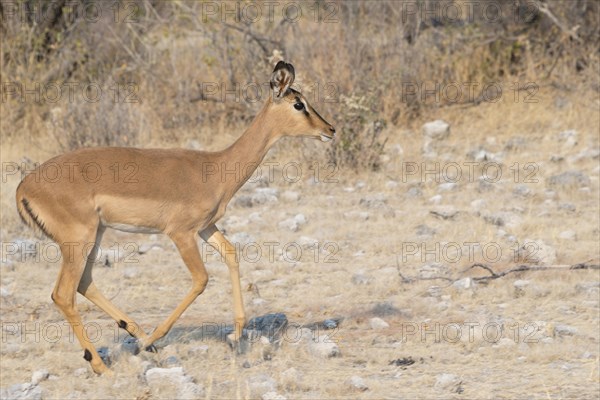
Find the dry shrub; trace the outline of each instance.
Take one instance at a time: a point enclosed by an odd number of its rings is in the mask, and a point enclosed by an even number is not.
[[[144,108],[124,104],[98,104],[93,107],[7,99],[0,113],[3,138],[27,135],[52,135],[52,110],[58,107],[67,119],[59,124],[72,138],[59,141],[67,148],[101,144],[141,144],[140,130],[145,128],[153,142],[176,142],[201,126],[218,127],[219,132],[248,122],[263,102],[249,102],[242,91],[247,84],[267,82],[269,69],[279,54],[295,65],[302,88],[320,88],[311,103],[347,137],[341,138],[331,159],[351,165],[375,167],[382,140],[376,120],[393,126],[414,124],[440,107],[453,106],[456,101],[443,94],[444,85],[476,82],[475,97],[463,96],[457,102],[475,105],[482,101],[481,88],[491,81],[506,89],[515,84],[553,85],[564,90],[600,90],[598,79],[600,36],[599,3],[593,0],[505,2],[494,0],[475,2],[456,0],[333,2],[300,3],[304,13],[298,20],[283,18],[281,6],[269,19],[266,13],[272,3],[262,2],[251,3],[265,12],[262,18],[248,21],[248,2],[208,2],[220,8],[237,9],[239,14],[207,13],[207,2],[166,2],[155,0],[122,1],[118,21],[114,21],[114,2],[93,2],[102,12],[102,18],[90,23],[80,15],[67,12],[73,3],[64,1],[27,0],[4,3],[0,6],[2,50],[0,56],[2,81],[30,85],[37,83],[93,82],[103,87],[133,83],[139,86]],[[41,23],[29,14],[9,11],[9,4],[22,8],[46,10]],[[347,99],[367,99],[369,111],[356,116]],[[208,99],[203,98],[206,82],[219,84],[219,93]],[[449,6],[462,11],[458,18],[449,14]],[[483,10],[499,10],[498,16],[484,14]],[[426,96],[426,90],[433,88],[439,96]],[[230,89],[238,95],[223,95]],[[474,14],[467,12],[475,4]]]

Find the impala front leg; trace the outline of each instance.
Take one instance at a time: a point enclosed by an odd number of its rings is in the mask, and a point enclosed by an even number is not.
[[[192,287],[185,297],[168,318],[155,329],[150,336],[142,340],[142,348],[149,347],[157,340],[165,336],[177,320],[190,305],[205,289],[208,281],[208,275],[198,249],[196,239],[196,232],[178,232],[169,235],[177,247],[184,262],[191,274],[192,278]]]
[[[232,286],[234,316],[235,320],[234,331],[234,341],[239,342],[242,336],[242,331],[246,323],[246,319],[245,314],[242,297],[239,270],[239,263],[237,259],[235,248],[213,224],[204,230],[200,232],[201,238],[214,247],[221,255],[224,259],[229,269]]]

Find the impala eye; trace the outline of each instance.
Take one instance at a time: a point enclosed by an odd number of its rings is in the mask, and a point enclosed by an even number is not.
[[[304,109],[304,104],[302,102],[298,102],[294,104],[294,108],[297,110],[301,110]]]

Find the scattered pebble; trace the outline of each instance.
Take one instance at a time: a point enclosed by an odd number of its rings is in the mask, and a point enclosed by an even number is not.
[[[383,319],[376,317],[370,319],[370,325],[373,330],[377,330],[389,328],[389,324],[385,321]]]
[[[352,377],[348,379],[346,383],[351,389],[363,392],[368,390],[369,389],[362,378],[358,376],[352,376]]]

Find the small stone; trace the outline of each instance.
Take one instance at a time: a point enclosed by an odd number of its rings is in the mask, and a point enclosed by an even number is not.
[[[278,202],[279,192],[276,188],[270,188],[256,188],[253,195],[252,194],[251,201],[253,206],[265,204]]]
[[[378,209],[387,207],[387,201],[386,196],[382,193],[377,193],[360,199],[359,204],[360,206],[371,209]]]
[[[323,358],[328,358],[337,357],[341,355],[341,353],[337,343],[333,342],[331,338],[326,335],[322,335],[310,340],[309,341],[309,352],[314,355]],[[311,337],[314,334],[310,333]]]
[[[288,229],[294,232],[298,231],[299,228],[306,223],[306,217],[302,214],[298,214],[292,218],[289,218],[280,222],[278,225],[281,228]]]
[[[166,358],[163,363],[166,366],[177,366],[180,364],[179,359],[175,356],[173,355]]]
[[[287,400],[287,398],[282,395],[281,395],[274,391],[270,391],[262,395],[262,400]]]
[[[457,183],[453,182],[446,182],[438,185],[438,191],[441,192],[451,191],[455,190],[458,186]]]
[[[73,373],[73,375],[77,377],[87,377],[88,375],[88,369],[84,367],[76,369]]]
[[[317,249],[319,244],[319,240],[310,237],[304,236],[300,236],[300,237],[297,242],[303,249]]]
[[[430,214],[436,217],[437,218],[444,220],[451,220],[455,218],[459,213],[459,211],[455,209],[451,206],[439,206],[434,209],[430,210]]]
[[[250,243],[254,243],[255,241],[254,237],[249,234],[245,232],[237,232],[229,236],[229,240],[234,244],[239,244],[243,246],[248,244]]]
[[[260,333],[258,334],[270,338],[272,338],[277,336],[286,329],[288,322],[286,315],[282,313],[272,313],[261,316],[252,318],[247,324],[245,329],[250,330],[254,330]]]
[[[581,171],[566,171],[566,172],[556,175],[550,177],[547,182],[549,186],[555,186],[572,187],[574,186],[579,187],[590,186],[590,178]]]
[[[525,185],[523,184],[518,184],[513,190],[513,194],[514,194],[521,197],[528,197],[530,194],[531,196],[531,189]]]
[[[542,265],[553,265],[556,261],[556,250],[542,240],[536,240],[526,239],[523,244],[519,249],[517,254],[520,260],[524,262]]]
[[[554,327],[554,331],[555,335],[560,336],[572,336],[578,334],[578,329],[569,325],[559,324]]]
[[[385,187],[388,189],[394,189],[398,187],[398,182],[396,181],[390,180],[386,182]]]
[[[19,384],[12,385],[5,389],[2,389],[2,399],[8,399],[31,400],[42,400],[42,389],[41,387],[28,382],[27,383]]]
[[[370,277],[366,275],[363,271],[360,271],[352,275],[352,283],[356,285],[366,285],[370,283],[371,279]]]
[[[44,369],[40,370],[36,370],[32,375],[31,382],[33,385],[37,385],[41,382],[47,380],[49,376],[50,375],[48,371]]]
[[[268,392],[275,392],[277,383],[273,378],[266,374],[258,374],[248,378],[248,385],[251,391],[257,395],[261,396]]]
[[[452,374],[442,373],[443,374],[438,374],[436,377],[436,381],[434,387],[436,388],[443,389],[447,389],[458,385],[459,384],[459,380],[457,376]]]
[[[558,237],[561,239],[568,240],[576,240],[577,238],[576,232],[572,230],[567,230],[559,233]]]
[[[422,195],[422,190],[418,187],[412,187],[408,189],[406,193],[407,197],[414,198],[421,197]]]
[[[184,373],[183,367],[173,367],[171,368],[151,368],[146,371],[144,376],[150,388],[156,391],[158,390],[165,389],[175,393],[177,398],[186,399],[191,399],[201,397],[204,393],[203,387],[193,382],[192,378]]]
[[[441,202],[442,198],[442,196],[440,195],[435,195],[430,198],[429,197],[429,202],[433,203],[434,204],[439,204]]]
[[[500,348],[511,348],[516,346],[516,344],[514,340],[509,338],[501,338],[497,343],[495,346],[495,347]]]
[[[282,200],[286,201],[287,202],[295,202],[299,201],[300,197],[300,195],[298,192],[294,191],[287,190],[283,192],[281,196]]]
[[[348,386],[354,390],[360,391],[363,392],[368,390],[369,389],[362,378],[358,376],[353,376],[347,380],[347,386]]]
[[[442,120],[436,120],[429,122],[425,123],[422,127],[422,131],[423,135],[429,138],[439,140],[444,139],[448,137],[450,133],[450,125],[446,122]]]
[[[124,269],[123,274],[124,278],[128,279],[132,279],[136,278],[139,274],[138,268],[134,267],[128,267]]]
[[[528,280],[516,280],[513,284],[514,287],[518,289],[523,289],[527,287],[530,283],[530,281]]]
[[[423,236],[430,237],[435,235],[436,234],[436,230],[426,225],[422,224],[421,224],[416,227],[415,232],[418,236]]]
[[[470,277],[467,277],[456,281],[452,284],[455,288],[463,290],[467,289],[471,289],[474,287],[475,283]]]
[[[370,319],[370,325],[373,330],[377,330],[389,328],[389,324],[385,321],[383,319],[376,317]]]
[[[486,207],[486,203],[484,199],[475,199],[477,200],[473,200],[470,204],[471,208],[472,208],[476,211],[480,211],[482,208]]]

